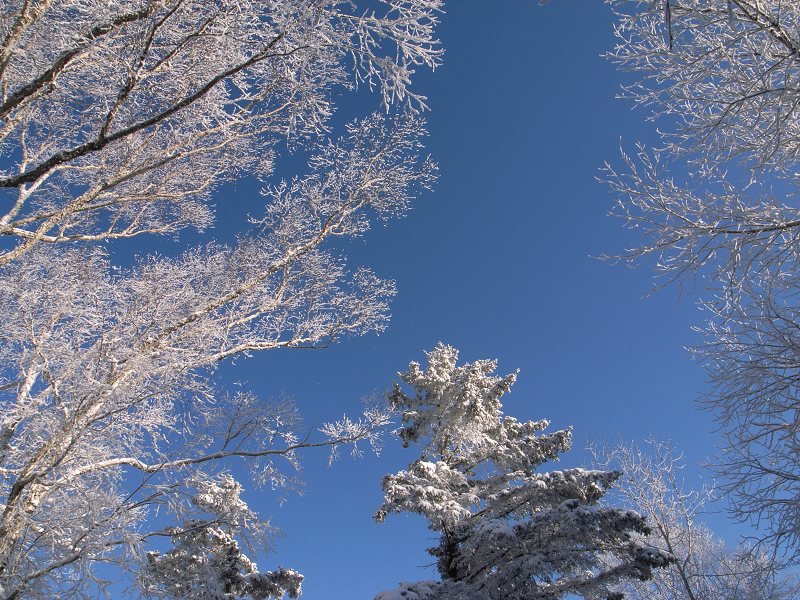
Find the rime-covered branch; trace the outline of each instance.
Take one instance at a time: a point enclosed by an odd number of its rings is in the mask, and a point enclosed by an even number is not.
[[[609,167],[606,178],[617,198],[615,213],[643,235],[641,241],[621,257],[630,260],[653,258],[660,285],[690,275],[708,289],[701,302],[709,313],[703,341],[694,351],[707,365],[714,389],[704,400],[718,418],[726,446],[717,461],[723,489],[729,491],[734,516],[758,526],[761,551],[796,561],[800,558],[797,470],[798,371],[796,329],[800,280],[800,192],[797,169],[800,152],[800,4],[773,0],[676,0],[650,4],[612,0],[619,19],[616,29],[618,42],[610,58],[640,78],[622,94],[652,109],[662,132],[663,148],[639,148],[635,156],[624,155],[624,168]]]
[[[362,235],[374,223],[405,214],[418,193],[432,184],[436,168],[422,149],[424,98],[409,87],[415,68],[438,66],[442,52],[433,33],[442,3],[438,0],[390,0],[362,5],[322,0],[251,1],[165,0],[103,1],[21,0],[7,3],[0,18],[0,152],[4,156],[0,178],[0,446],[0,598],[40,598],[93,595],[105,585],[96,568],[100,563],[139,575],[136,592],[158,597],[297,597],[303,576],[290,569],[260,572],[246,555],[268,548],[272,530],[241,502],[242,486],[226,471],[232,462],[242,463],[257,486],[299,487],[296,471],[302,450],[375,447],[389,416],[378,408],[306,431],[289,402],[268,403],[247,392],[231,393],[214,376],[218,363],[258,351],[282,348],[322,348],[342,338],[384,330],[395,284],[331,251],[329,240]],[[270,177],[279,141],[308,155],[308,172],[266,186],[263,216],[230,244],[209,243],[166,257],[139,256],[133,268],[117,268],[96,242],[207,227],[213,221],[210,198],[221,183],[246,175]],[[376,89],[387,112],[352,121],[338,139],[330,136],[334,99],[357,84]],[[148,541],[161,534],[172,537],[174,550],[145,556]],[[152,524],[155,511],[178,524],[170,530]],[[224,504],[241,508],[238,515],[220,513]],[[206,502],[208,493],[226,502]]]
[[[7,40],[0,53],[0,152],[9,157],[0,173],[0,232],[11,244],[0,253],[0,265],[17,260],[41,242],[62,244],[178,231],[186,227],[206,228],[213,219],[207,200],[220,183],[246,174],[269,175],[272,170],[272,147],[280,140],[310,147],[326,132],[336,90],[360,83],[379,89],[387,108],[401,101],[415,111],[425,100],[409,88],[415,67],[436,67],[442,53],[433,35],[441,3],[437,0],[381,1],[369,12],[347,3],[316,0],[292,0],[284,2],[209,2],[205,0],[138,0],[134,2],[12,2],[0,19],[0,36]]]

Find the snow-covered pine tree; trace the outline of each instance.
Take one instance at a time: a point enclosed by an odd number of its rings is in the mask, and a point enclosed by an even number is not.
[[[390,512],[416,512],[430,520],[430,529],[440,534],[440,544],[428,551],[436,557],[441,581],[422,581],[379,594],[375,600],[514,600],[553,599],[574,593],[588,598],[619,597],[611,591],[616,583],[629,579],[649,579],[653,568],[667,566],[670,555],[641,546],[632,534],[649,531],[645,519],[636,512],[598,506],[598,501],[619,476],[620,472],[576,468],[544,473],[537,469],[571,447],[571,430],[543,433],[550,423],[544,420],[523,423],[503,414],[501,400],[516,380],[516,372],[504,377],[495,376],[496,361],[481,360],[457,367],[458,350],[441,344],[428,354],[428,366],[425,370],[415,361],[399,378],[412,389],[409,395],[398,383],[388,397],[393,407],[403,415],[399,435],[406,446],[413,442],[422,444],[422,455],[403,471],[383,478],[384,502],[375,517],[381,523]]]
[[[196,513],[181,526],[167,531],[174,548],[164,553],[153,551],[147,553],[147,563],[139,574],[140,589],[151,598],[171,598],[177,600],[229,600],[239,598],[253,600],[282,599],[286,597],[293,599],[300,598],[303,575],[291,569],[281,568],[275,571],[259,572],[257,565],[243,552],[237,539],[248,533],[269,534],[269,525],[260,519],[241,498],[242,485],[228,474],[217,478],[199,479],[190,483],[198,490],[191,502]]]

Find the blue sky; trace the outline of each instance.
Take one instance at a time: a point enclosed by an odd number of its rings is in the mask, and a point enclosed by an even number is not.
[[[587,441],[643,440],[648,434],[671,439],[687,456],[687,483],[700,484],[701,464],[713,454],[716,438],[710,416],[698,410],[694,402],[704,390],[704,373],[683,348],[696,341],[689,327],[701,320],[691,283],[682,294],[677,286],[645,298],[653,280],[649,268],[627,269],[591,257],[620,251],[636,242],[619,221],[606,216],[614,198],[595,180],[604,161],[618,159],[620,145],[656,141],[654,125],[645,121],[648,114],[615,97],[624,76],[599,55],[613,47],[611,11],[603,3],[561,0],[540,8],[531,0],[450,2],[439,33],[447,54],[442,69],[417,77],[416,89],[429,97],[429,149],[442,168],[436,191],[421,198],[409,217],[374,230],[345,249],[352,265],[368,264],[381,275],[395,278],[399,289],[389,330],[382,335],[346,340],[325,351],[270,352],[223,367],[221,376],[244,382],[258,394],[294,396],[311,427],[346,412],[357,413],[361,397],[388,389],[396,373],[442,340],[461,349],[463,360],[498,358],[501,373],[522,369],[505,411],[521,419],[549,418],[555,427],[574,426],[575,447],[560,466],[585,465]],[[306,574],[304,598],[332,600],[367,598],[402,581],[436,577],[424,548],[436,544],[421,518],[397,516],[378,526],[370,518],[381,499],[380,476],[404,468],[417,454],[390,442],[380,458],[342,459],[329,469],[323,452],[305,454],[306,495],[294,495],[280,508],[273,493],[250,489],[245,497],[287,535],[278,541],[276,553],[258,560],[262,569],[284,564]],[[218,198],[218,235],[240,227],[242,213],[258,214],[261,203],[250,183],[241,181]],[[378,108],[377,97],[342,97],[342,115]],[[735,538],[735,531],[719,514],[710,521],[723,536]],[[297,161],[285,160],[278,165],[291,168]]]

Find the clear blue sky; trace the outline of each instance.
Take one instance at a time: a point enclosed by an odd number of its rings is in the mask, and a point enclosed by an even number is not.
[[[648,434],[671,439],[686,454],[688,483],[697,484],[701,463],[714,452],[715,437],[710,416],[696,409],[695,400],[704,389],[704,373],[683,348],[695,341],[689,327],[700,320],[694,291],[673,288],[644,299],[652,281],[650,270],[610,265],[590,257],[623,249],[636,239],[607,214],[613,198],[595,179],[604,160],[617,160],[620,144],[654,140],[654,124],[645,122],[646,113],[615,97],[623,76],[599,55],[613,46],[611,10],[600,2],[560,0],[541,8],[532,0],[452,0],[439,33],[447,52],[443,69],[417,78],[416,89],[429,97],[430,150],[442,169],[436,191],[421,198],[411,215],[374,231],[345,249],[352,265],[371,265],[380,275],[395,278],[399,289],[389,330],[383,335],[346,340],[325,351],[270,352],[223,367],[221,374],[267,396],[283,394],[295,397],[310,427],[348,412],[358,414],[360,397],[389,388],[396,372],[441,340],[462,349],[462,359],[498,358],[501,372],[522,369],[505,411],[521,419],[549,418],[555,427],[574,426],[575,448],[561,466],[586,464],[586,441],[642,440]],[[293,567],[306,574],[304,599],[313,600],[365,600],[401,581],[435,577],[425,548],[436,543],[420,517],[395,517],[379,527],[370,518],[381,499],[380,476],[401,469],[415,458],[415,452],[390,443],[380,458],[343,459],[328,469],[324,452],[305,454],[306,495],[290,495],[282,509],[276,502],[277,494],[249,487],[246,499],[285,532],[274,555],[258,558],[260,568]],[[218,197],[218,236],[240,228],[244,213],[258,214],[262,202],[249,182],[240,182]],[[343,116],[378,108],[378,98],[342,96]],[[286,159],[278,165],[294,169],[296,161]],[[722,527],[721,534],[733,536],[733,529]]]

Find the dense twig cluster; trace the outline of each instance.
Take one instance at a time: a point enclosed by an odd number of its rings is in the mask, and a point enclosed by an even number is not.
[[[88,0],[22,0],[6,3],[0,18],[0,289],[0,598],[92,597],[105,584],[95,567],[103,562],[137,573],[139,591],[156,596],[265,598],[299,595],[302,576],[288,569],[259,573],[243,550],[268,546],[271,530],[238,498],[243,486],[231,478],[231,461],[244,458],[256,484],[291,486],[299,449],[374,442],[389,418],[384,410],[370,409],[360,418],[325,424],[316,436],[300,433],[300,420],[289,402],[267,403],[246,392],[232,394],[214,382],[214,368],[220,361],[258,350],[325,346],[342,337],[383,330],[394,285],[366,268],[352,270],[325,246],[329,238],[361,235],[372,221],[403,214],[419,190],[429,187],[436,167],[420,153],[423,124],[417,115],[425,100],[408,87],[416,67],[436,67],[442,53],[433,34],[441,4],[438,0],[390,0],[367,8],[329,0],[141,0],[112,2]],[[95,241],[208,227],[212,220],[211,194],[222,182],[245,175],[268,177],[279,141],[310,154],[308,174],[266,187],[264,216],[232,245],[213,244],[189,249],[175,257],[141,258],[133,269],[116,269]],[[390,114],[353,121],[339,140],[328,136],[335,94],[360,85],[376,89]],[[173,539],[172,551],[145,555],[147,543],[160,535]]]
[[[641,75],[638,82],[625,88],[625,95],[652,109],[662,125],[664,146],[656,150],[640,147],[635,157],[625,156],[625,170],[608,169],[607,179],[618,196],[617,212],[631,227],[642,230],[644,241],[624,258],[632,260],[652,254],[663,283],[687,274],[698,276],[713,293],[703,301],[710,314],[704,342],[694,350],[707,365],[714,388],[705,401],[715,411],[727,443],[718,463],[723,489],[729,492],[735,516],[759,525],[761,543],[785,551],[791,561],[800,558],[798,442],[798,382],[800,378],[797,327],[798,293],[800,286],[800,217],[797,166],[800,155],[800,5],[776,0],[669,0],[669,15],[659,1],[647,7],[625,0],[610,2],[618,12],[617,49],[610,55],[622,68]]]

